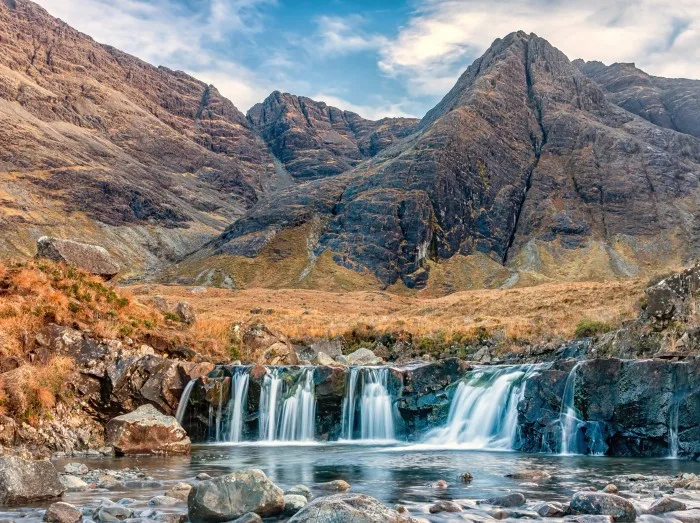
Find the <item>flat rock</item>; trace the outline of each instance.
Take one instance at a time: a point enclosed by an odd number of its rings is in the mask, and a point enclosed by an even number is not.
[[[249,512],[253,512],[263,517],[278,515],[283,511],[285,504],[283,491],[267,478],[263,471],[256,469],[247,469],[201,482],[193,486],[188,499],[188,512],[190,521],[194,523],[220,522],[233,520],[240,517]]]
[[[191,446],[190,440],[185,431],[180,425],[175,418],[161,413],[151,405],[144,405],[132,412],[110,420],[105,429],[105,438],[109,445],[113,446],[117,455],[160,454],[188,454]]]

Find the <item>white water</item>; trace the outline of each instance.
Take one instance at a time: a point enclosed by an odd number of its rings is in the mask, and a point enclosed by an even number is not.
[[[428,433],[425,440],[426,445],[479,449],[510,450],[514,448],[518,431],[518,403],[524,390],[524,384],[527,378],[535,373],[537,366],[522,365],[524,366],[480,368],[472,372],[460,382],[450,407],[447,424]]]
[[[259,439],[262,441],[273,441],[276,439],[278,416],[278,411],[279,395],[282,384],[282,380],[279,374],[280,369],[276,368],[269,368],[263,380],[260,403],[259,426]]]
[[[575,397],[576,377],[578,368],[582,364],[579,362],[571,370],[567,378],[562,398],[559,422],[561,426],[561,438],[560,455],[581,454],[578,443],[578,428],[580,423],[579,414],[574,405]]]
[[[268,374],[264,377],[260,407],[260,441],[309,442],[313,441],[315,436],[315,424],[316,404],[314,380],[314,367],[309,367],[302,370],[291,390],[285,390],[281,369],[277,368],[268,369]],[[285,398],[286,393],[292,393]]]
[[[669,457],[676,460],[678,457],[679,443],[678,434],[679,402],[675,401],[671,406],[669,410]]]
[[[228,413],[229,427],[228,442],[240,442],[242,438],[245,410],[247,409],[250,368],[238,368],[234,370],[231,385],[231,396],[229,400]]]
[[[359,410],[359,428],[360,440],[367,441],[383,441],[395,439],[395,432],[392,399],[388,391],[388,383],[389,369],[384,367],[351,367],[346,386],[346,393],[343,404],[342,423],[342,437],[349,440],[354,439],[358,408]],[[358,398],[358,384],[361,392]]]
[[[192,390],[197,380],[190,380],[184,388],[179,401],[176,413],[176,418],[178,423],[182,424]]]

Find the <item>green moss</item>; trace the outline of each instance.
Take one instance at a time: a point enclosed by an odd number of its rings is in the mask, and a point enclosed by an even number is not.
[[[579,322],[575,330],[574,335],[577,338],[583,338],[592,337],[609,332],[614,328],[607,323],[594,320],[584,319]]]

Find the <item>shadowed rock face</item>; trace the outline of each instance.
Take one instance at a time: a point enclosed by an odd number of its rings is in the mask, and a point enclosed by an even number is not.
[[[23,232],[36,234],[66,231],[58,236],[85,238],[109,248],[126,240],[134,252],[124,252],[125,259],[132,260],[155,255],[159,259],[189,251],[222,229],[265,193],[274,173],[274,162],[265,144],[231,102],[220,95],[216,89],[181,72],[152,66],[116,49],[98,43],[75,30],[29,1],[0,2],[0,186],[0,252],[32,251]]]
[[[336,262],[351,269],[372,271],[386,286],[400,280],[410,287],[423,287],[428,277],[427,260],[445,260],[455,255],[486,254],[495,261],[538,272],[544,267],[538,248],[565,254],[579,248],[603,250],[611,273],[628,276],[638,270],[637,263],[662,256],[664,246],[678,246],[673,251],[684,260],[696,255],[700,246],[700,230],[697,225],[700,142],[697,138],[653,125],[608,101],[603,90],[574,67],[564,54],[539,37],[518,32],[499,40],[463,74],[453,89],[419,124],[415,133],[347,173],[289,188],[271,201],[261,203],[208,247],[208,253],[255,257],[280,231],[316,220],[323,227],[312,247],[316,255],[330,250]]]
[[[248,112],[247,118],[263,137],[289,174],[297,179],[308,180],[337,175],[350,169],[366,158],[376,154],[397,140],[410,134],[418,123],[418,119],[402,118],[387,118],[377,121],[366,120],[355,113],[342,110],[308,98],[275,91],[263,102],[255,105]]]
[[[587,76],[598,83],[606,92],[608,99],[623,108],[659,126],[695,136],[700,138],[700,80],[674,79],[652,76],[639,69],[633,63],[616,63],[606,67],[602,62],[577,60],[572,63]]]

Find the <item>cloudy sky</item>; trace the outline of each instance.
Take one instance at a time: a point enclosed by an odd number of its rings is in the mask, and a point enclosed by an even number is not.
[[[685,0],[357,0],[38,0],[49,12],[101,42],[110,44],[156,65],[180,69],[214,85],[244,111],[276,89],[308,96],[372,118],[394,115],[421,116],[447,92],[461,72],[497,38],[519,29],[540,34],[572,58],[597,59],[606,63],[633,62],[650,73],[665,76],[700,78],[700,0]]]

